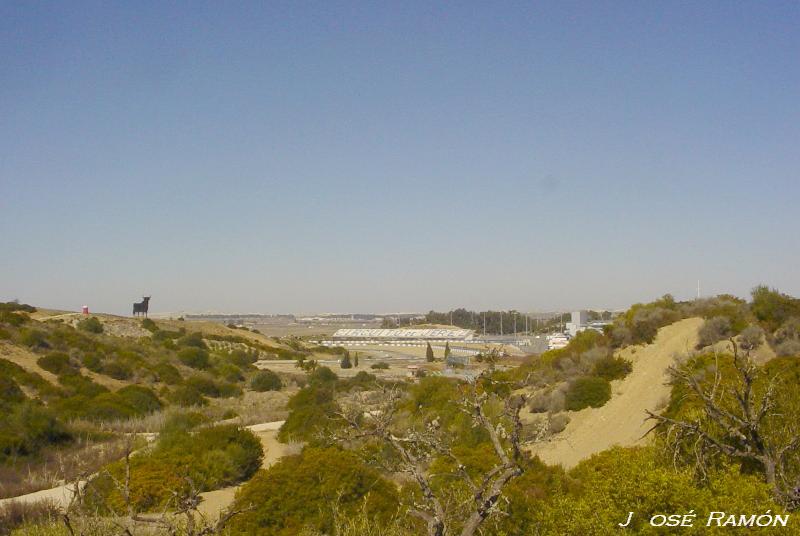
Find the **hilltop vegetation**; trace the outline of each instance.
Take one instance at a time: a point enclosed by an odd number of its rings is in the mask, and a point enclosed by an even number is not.
[[[211,420],[237,416],[225,399],[239,399],[247,392],[264,391],[264,375],[252,365],[257,359],[311,356],[311,352],[296,342],[293,347],[258,336],[249,336],[221,327],[212,331],[191,331],[191,324],[130,320],[101,316],[58,315],[53,321],[45,314],[38,314],[42,321],[32,319],[35,308],[24,304],[0,303],[0,499],[52,486],[60,480],[73,478],[78,473],[96,470],[121,455],[126,432],[132,430],[159,432],[165,416],[200,410]],[[271,376],[270,390],[279,390],[291,382]],[[120,331],[133,333],[142,336],[116,336]],[[262,410],[272,414],[283,409],[278,407]],[[100,455],[85,455],[97,451]]]
[[[258,439],[234,425],[213,425],[223,415],[211,411],[218,401],[247,392],[283,389],[289,378],[251,367],[256,355],[272,345],[231,334],[211,336],[143,323],[151,337],[121,340],[102,331],[32,321],[20,310],[2,311],[5,344],[30,352],[30,366],[0,360],[5,463],[68,447],[80,434],[109,435],[110,424],[172,411],[156,443],[126,460],[108,460],[92,482],[78,519],[88,520],[173,509],[190,518],[203,491],[241,483],[219,533],[279,535],[428,535],[607,534],[632,511],[638,513],[627,530],[634,534],[654,533],[647,522],[652,514],[719,511],[784,514],[800,506],[800,428],[793,416],[800,412],[800,361],[792,346],[800,337],[800,300],[759,286],[749,302],[729,295],[681,303],[668,296],[629,308],[602,332],[583,331],[564,348],[533,357],[513,368],[486,366],[474,380],[429,375],[413,382],[383,381],[363,371],[348,380],[310,360],[286,405],[288,415],[278,435],[283,441],[303,441],[304,450],[265,469],[258,469],[263,455]],[[616,395],[611,387],[631,373],[638,346],[654,342],[658,330],[678,320],[685,319],[700,342],[673,368],[670,396],[663,411],[649,415],[654,428],[647,446],[616,447],[583,460],[570,470],[546,465],[526,447],[560,432],[575,411],[601,406]],[[306,358],[310,349],[296,342],[280,346],[281,353]],[[761,363],[752,356],[765,345],[781,356]],[[521,412],[546,415],[543,424],[521,421]],[[114,362],[130,372],[123,381],[110,375]],[[124,382],[124,386],[107,387],[100,377]],[[200,529],[183,525],[178,534],[198,534]],[[703,521],[685,534],[704,534]]]

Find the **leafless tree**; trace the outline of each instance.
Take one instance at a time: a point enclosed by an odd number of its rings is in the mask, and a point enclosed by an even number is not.
[[[373,438],[389,445],[396,454],[396,463],[390,468],[409,475],[419,489],[421,500],[408,506],[407,513],[425,522],[429,536],[446,536],[456,533],[456,527],[460,525],[460,536],[471,536],[476,534],[483,522],[495,512],[506,484],[523,473],[524,467],[520,446],[522,425],[518,414],[525,403],[524,396],[511,396],[505,402],[501,417],[496,424],[486,413],[490,396],[481,386],[481,381],[488,380],[485,374],[469,382],[460,408],[472,417],[474,425],[483,428],[487,433],[498,460],[494,467],[476,479],[469,474],[454,452],[450,440],[436,418],[421,427],[409,427],[402,431],[396,421],[403,394],[398,388],[384,388],[380,408],[364,413],[362,407],[342,412],[341,416],[349,425],[347,434],[338,440]],[[432,483],[432,479],[438,477],[429,472],[430,465],[437,457],[451,460],[456,468],[455,478],[462,480],[469,491],[466,513],[453,520],[452,512],[448,512],[448,500]]]
[[[676,456],[689,444],[694,452],[696,466],[702,475],[706,474],[707,461],[710,456],[721,455],[744,462],[752,462],[763,468],[765,481],[772,487],[776,499],[791,508],[800,507],[800,480],[791,480],[789,468],[790,460],[800,445],[800,432],[795,416],[784,414],[777,399],[780,375],[776,374],[769,378],[750,358],[750,352],[760,344],[761,331],[752,330],[741,335],[739,342],[731,339],[735,377],[724,379],[717,354],[713,381],[708,385],[692,371],[685,367],[673,366],[670,370],[672,381],[685,386],[692,397],[700,402],[703,416],[693,420],[686,418],[673,418],[648,411],[648,419],[655,421],[654,429],[665,429],[669,444]]]

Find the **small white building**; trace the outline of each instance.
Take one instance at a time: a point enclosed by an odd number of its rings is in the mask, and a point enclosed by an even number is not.
[[[572,338],[579,332],[588,328],[588,312],[584,310],[580,311],[575,311],[571,313],[571,322],[566,323],[566,330]]]

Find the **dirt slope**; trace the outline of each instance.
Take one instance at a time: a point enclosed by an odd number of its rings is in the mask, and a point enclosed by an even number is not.
[[[43,369],[37,364],[37,360],[40,356],[34,353],[26,348],[5,342],[0,342],[0,357],[16,364],[29,372],[37,373],[52,384],[58,385],[58,379],[56,375]]]
[[[631,446],[647,442],[642,437],[650,427],[645,421],[645,409],[655,410],[660,409],[668,398],[670,390],[666,384],[667,380],[666,370],[674,361],[675,356],[686,355],[692,352],[697,342],[697,333],[704,320],[692,317],[660,329],[653,344],[626,348],[616,354],[633,362],[633,370],[625,379],[612,382],[612,399],[602,408],[589,408],[576,412],[570,412],[571,421],[563,432],[551,441],[534,445],[529,449],[549,464],[560,464],[569,469],[592,455],[616,445]]]

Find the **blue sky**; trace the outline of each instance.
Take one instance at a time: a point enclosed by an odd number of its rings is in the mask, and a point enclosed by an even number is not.
[[[584,306],[620,307],[667,293],[690,298],[700,278],[704,293],[731,292],[743,295],[762,282],[799,295],[800,93],[800,3],[719,2],[379,3],[165,3],[4,2],[0,12],[0,297],[50,306],[124,312],[143,294],[152,294],[154,311],[413,311],[461,306],[543,310]]]

